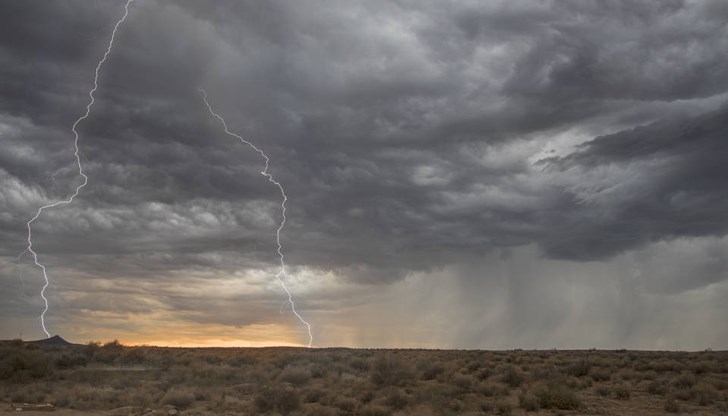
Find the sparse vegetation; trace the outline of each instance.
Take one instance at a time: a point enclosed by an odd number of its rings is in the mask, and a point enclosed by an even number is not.
[[[536,397],[538,397],[540,406],[547,409],[569,410],[578,409],[581,405],[581,401],[575,392],[565,385],[555,382],[549,382],[538,387],[535,392]]]
[[[611,414],[641,414],[635,410],[656,407],[653,412],[722,414],[728,410],[728,353],[715,351],[695,353],[675,352],[587,351],[538,351],[314,350],[287,348],[241,349],[213,349],[126,347],[117,342],[101,343],[93,342],[83,346],[40,346],[14,341],[0,344],[0,401],[37,403],[49,401],[59,407],[80,410],[106,410],[126,406],[156,407],[172,405],[191,415],[242,414],[309,416],[374,415],[438,415],[480,414],[495,415],[524,414],[589,413],[607,408]]]

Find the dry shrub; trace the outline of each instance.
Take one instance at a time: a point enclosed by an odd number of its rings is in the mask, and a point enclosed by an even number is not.
[[[413,379],[413,372],[409,365],[401,358],[388,354],[380,354],[375,358],[370,372],[371,380],[376,384],[384,386],[391,385],[400,386]]]
[[[482,367],[482,363],[481,362],[476,360],[477,361],[472,361],[467,364],[466,369],[467,369],[469,373],[473,373],[478,370]]]
[[[88,362],[88,358],[86,355],[78,353],[72,354],[62,354],[60,358],[55,363],[57,368],[62,369],[70,369],[80,367],[85,367]]]
[[[501,383],[497,382],[492,382],[490,381],[479,384],[475,389],[474,388],[475,392],[487,397],[495,397],[504,396],[508,395],[509,391],[508,387]]]
[[[401,389],[394,387],[389,387],[385,392],[385,396],[383,402],[386,405],[395,410],[401,410],[406,407],[409,403],[409,398]]]
[[[683,374],[674,380],[673,384],[676,388],[681,389],[688,389],[692,387],[696,383],[696,379],[693,375],[689,374]]]
[[[598,385],[595,390],[596,394],[600,396],[601,397],[606,397],[610,396],[611,392],[611,390],[608,386],[604,385]]]
[[[590,370],[592,366],[591,362],[585,359],[581,359],[571,363],[566,369],[566,374],[570,375],[574,377],[584,377],[588,375]]]
[[[123,350],[119,358],[119,363],[128,365],[135,364],[139,365],[147,362],[147,357],[145,353],[145,348],[141,347],[131,347]]]
[[[311,378],[311,372],[305,368],[299,367],[286,367],[281,373],[278,377],[279,381],[290,383],[296,385],[303,385],[309,382]]]
[[[681,409],[681,406],[676,401],[673,397],[668,397],[665,402],[664,407],[665,411],[669,412],[670,413],[680,413]]]
[[[482,381],[486,380],[493,375],[493,373],[492,369],[488,368],[482,368],[477,372],[476,377],[478,380]]]
[[[512,413],[512,406],[507,402],[500,402],[496,404],[496,412],[498,415],[505,416],[510,416]]]
[[[681,363],[673,359],[667,360],[661,360],[656,362],[651,365],[651,369],[657,372],[678,372],[682,370],[685,366]]]
[[[611,372],[609,369],[603,368],[591,368],[588,373],[589,376],[595,381],[609,381],[611,377]]]
[[[544,381],[548,380],[552,380],[559,377],[558,373],[553,365],[540,365],[542,366],[537,366],[533,368],[531,372],[531,376],[534,381],[538,381],[542,380]]]
[[[472,388],[474,381],[472,377],[468,375],[458,374],[454,374],[451,378],[450,383],[464,390],[469,390]]]
[[[363,416],[391,416],[391,410],[385,407],[376,405],[368,405],[362,409],[360,415]]]
[[[7,380],[13,382],[27,382],[34,379],[40,379],[48,376],[52,373],[53,363],[52,357],[39,350],[22,348],[3,348],[0,352],[0,380]]]
[[[624,368],[626,369],[621,369],[617,374],[618,379],[621,380],[637,380],[642,378],[640,373],[630,368]]]
[[[539,398],[533,394],[529,392],[523,392],[519,397],[519,407],[527,411],[539,411],[540,405]]]
[[[164,395],[160,401],[160,404],[165,405],[170,405],[175,406],[181,409],[186,409],[194,403],[196,399],[194,391],[187,389],[173,389],[164,394]]]
[[[357,357],[355,358],[354,358],[349,362],[349,366],[353,369],[362,372],[368,371],[370,367],[369,362],[363,358]]]
[[[697,402],[702,406],[706,406],[713,403],[718,400],[720,396],[717,390],[712,385],[702,382],[697,384],[690,389],[691,398]]]
[[[428,360],[429,361],[422,362],[418,365],[422,373],[421,379],[426,380],[432,380],[436,378],[440,375],[445,373],[445,367],[441,364],[437,362],[433,362]]]
[[[283,414],[287,414],[296,410],[300,407],[300,399],[295,390],[278,387],[273,387],[263,391],[256,396],[254,400],[254,403],[257,409],[262,412],[267,412],[276,411]]]
[[[691,364],[690,368],[693,373],[698,375],[701,374],[709,373],[713,362],[704,360],[697,363]]]
[[[89,347],[93,354],[93,361],[105,364],[113,364],[120,358],[124,350],[123,346],[117,339],[99,346],[99,344],[89,343]]]
[[[339,411],[335,408],[324,406],[318,406],[312,407],[307,409],[306,416],[339,416]]]
[[[44,402],[45,396],[45,392],[34,385],[29,385],[25,386],[17,386],[19,387],[8,396],[12,402],[31,403],[40,403]]]
[[[504,369],[500,380],[512,388],[518,387],[526,380],[525,374],[519,369],[513,365],[509,365]]]
[[[571,410],[578,409],[581,405],[581,401],[575,392],[565,385],[552,382],[540,385],[535,391],[535,395],[539,398],[539,403],[543,408],[550,409]]]
[[[326,391],[322,389],[318,388],[313,388],[305,391],[304,396],[304,403],[321,403],[325,402],[328,396]]]
[[[615,386],[613,391],[614,391],[615,398],[619,399],[620,400],[629,400],[631,396],[631,386],[628,384],[621,384],[616,386]]]
[[[651,382],[647,385],[647,392],[651,394],[656,395],[664,396],[669,390],[668,380],[664,379],[659,379]]]
[[[348,397],[340,397],[335,400],[334,405],[341,410],[345,412],[351,412],[355,411],[359,404],[358,400]]]

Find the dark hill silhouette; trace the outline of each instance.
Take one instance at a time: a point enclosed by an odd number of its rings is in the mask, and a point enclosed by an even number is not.
[[[27,341],[28,344],[31,344],[45,346],[65,346],[76,345],[67,341],[58,335],[55,335],[50,338],[32,341]]]

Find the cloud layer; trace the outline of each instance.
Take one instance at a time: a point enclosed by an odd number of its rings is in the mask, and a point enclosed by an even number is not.
[[[256,154],[227,135],[206,110],[196,89],[203,86],[232,129],[256,143],[271,157],[271,171],[288,192],[288,222],[283,237],[292,288],[323,345],[490,347],[630,346],[648,348],[697,348],[728,345],[728,334],[710,326],[723,309],[718,294],[726,291],[727,174],[728,100],[728,9],[719,1],[569,1],[439,2],[382,1],[333,5],[316,0],[256,2],[169,2],[136,1],[102,72],[96,107],[80,127],[82,158],[91,180],[76,204],[47,212],[35,226],[36,247],[51,271],[51,324],[79,339],[113,337],[152,342],[160,326],[169,328],[168,342],[303,342],[302,330],[281,305],[284,296],[275,284],[275,227],[280,218],[279,193],[259,173],[263,164]],[[0,138],[0,226],[3,290],[1,311],[3,337],[37,332],[39,276],[26,259],[15,265],[13,258],[24,249],[25,222],[41,204],[66,196],[79,180],[74,170],[70,126],[84,107],[92,73],[124,4],[117,1],[57,3],[29,1],[0,5]],[[678,325],[695,316],[703,317],[687,346]]]

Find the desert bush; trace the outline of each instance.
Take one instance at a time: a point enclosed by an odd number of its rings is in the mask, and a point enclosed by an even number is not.
[[[360,415],[363,416],[391,416],[391,410],[385,407],[376,405],[368,405],[361,410]]]
[[[175,406],[181,409],[185,409],[192,405],[196,401],[195,395],[193,391],[188,389],[176,389],[166,392],[160,401],[160,404],[165,405],[170,405]]]
[[[544,380],[542,381],[552,380],[559,377],[559,376],[554,366],[550,365],[540,365],[542,366],[537,366],[533,368],[531,372],[531,376],[534,381],[539,381]]]
[[[445,367],[441,364],[436,362],[428,361],[420,364],[422,375],[421,379],[426,380],[433,380],[438,376],[445,373]]]
[[[611,372],[609,369],[601,368],[591,368],[588,373],[589,376],[595,381],[609,381],[611,377]]]
[[[55,363],[57,368],[62,369],[69,369],[79,367],[85,367],[88,362],[88,356],[81,354],[72,354],[70,355],[66,354],[62,354]]]
[[[400,410],[406,407],[409,403],[409,398],[401,389],[394,387],[389,387],[385,392],[383,403],[391,408],[395,410]]]
[[[368,371],[370,367],[369,362],[363,358],[357,357],[356,357],[349,362],[349,366],[353,369],[361,372]]]
[[[507,402],[497,402],[495,406],[497,415],[504,416],[510,416],[512,413],[512,406]]]
[[[701,382],[691,387],[690,392],[691,398],[697,402],[702,406],[706,406],[714,402],[719,399],[719,394],[717,390],[712,385],[705,383]]]
[[[42,351],[36,349],[20,348],[4,348],[0,357],[0,380],[6,380],[16,382],[26,382],[35,379],[39,379],[48,376],[52,373],[53,361],[51,357]]]
[[[690,366],[690,370],[695,374],[698,375],[708,373],[710,372],[711,366],[714,362],[704,360],[699,362],[695,363]]]
[[[620,384],[616,386],[615,386],[613,390],[615,397],[616,398],[620,400],[629,400],[631,396],[631,386],[627,384]]]
[[[508,395],[509,391],[508,387],[502,383],[489,381],[487,382],[481,383],[474,388],[475,392],[482,395],[486,397],[496,397]]]
[[[476,377],[478,380],[483,381],[487,379],[493,375],[493,371],[489,368],[482,368],[477,372]]]
[[[293,366],[300,365],[307,362],[306,355],[299,353],[285,353],[278,356],[274,359],[274,364],[280,369]],[[331,360],[334,361],[335,355],[330,355]]]
[[[121,349],[124,347],[123,346],[119,340],[115,339],[114,340],[104,343],[101,348],[106,349]]]
[[[306,403],[320,403],[324,402],[328,395],[326,391],[322,389],[318,388],[313,388],[305,391],[304,393],[304,397],[303,401]]]
[[[663,379],[659,379],[651,382],[647,385],[647,392],[654,395],[659,395],[661,396],[666,394],[669,390],[668,380]]]
[[[571,363],[566,369],[566,374],[576,377],[583,377],[588,375],[590,370],[592,366],[591,362],[585,359],[581,359]]]
[[[620,380],[636,380],[641,379],[641,374],[638,372],[630,368],[625,368],[620,370],[617,374],[617,379]]]
[[[329,370],[326,364],[316,364],[312,366],[311,365],[310,371],[311,377],[316,379],[325,378],[329,375]]]
[[[684,364],[680,363],[680,362],[673,359],[667,360],[661,360],[653,363],[649,369],[653,370],[657,372],[679,372],[684,368]]]
[[[519,387],[525,380],[525,374],[521,370],[514,366],[510,365],[505,368],[501,376],[501,381],[513,388]]]
[[[97,341],[89,341],[87,345],[84,347],[83,352],[86,356],[92,357],[101,346],[101,343]]]
[[[469,373],[473,373],[480,369],[482,367],[482,363],[480,361],[476,360],[468,363],[465,368],[466,368]]]
[[[227,360],[228,365],[232,367],[243,367],[252,366],[256,364],[257,360],[253,357],[242,355],[232,357]]]
[[[303,415],[308,416],[339,416],[339,411],[335,408],[330,407],[326,406],[318,406],[314,407],[306,408],[306,413],[303,413]]]
[[[469,390],[472,388],[474,381],[472,377],[468,375],[460,374],[454,374],[451,378],[450,383],[456,386],[461,389],[465,390]]]
[[[36,386],[22,386],[21,388],[17,389],[8,396],[12,402],[31,403],[42,403],[44,400],[46,395],[44,391],[40,389]]]
[[[564,385],[552,382],[541,385],[535,392],[535,394],[539,399],[539,403],[541,407],[549,409],[571,410],[578,409],[581,405],[581,401],[575,392]]]
[[[375,395],[373,390],[365,389],[364,391],[360,391],[357,395],[356,397],[361,403],[366,404],[370,402],[374,399]]]
[[[381,354],[375,358],[370,371],[371,380],[376,384],[381,385],[393,385],[398,386],[412,380],[413,374],[411,369],[401,358],[386,354]]]
[[[254,402],[257,409],[262,412],[276,411],[283,414],[287,414],[296,410],[300,407],[300,399],[295,390],[278,387],[272,387],[261,392],[255,397]]]
[[[601,397],[606,397],[610,396],[611,392],[611,390],[608,386],[604,385],[600,385],[595,388],[595,393]]]
[[[671,393],[673,397],[680,400],[687,401],[692,399],[692,394],[690,390],[691,389],[680,389],[676,390]]]
[[[673,397],[668,397],[665,402],[664,406],[664,410],[670,413],[678,413],[682,410],[680,406]]]
[[[123,349],[119,357],[119,363],[127,365],[139,365],[147,363],[149,360],[148,353],[148,349],[141,347],[131,347]]]
[[[689,374],[683,374],[674,380],[673,383],[674,386],[679,389],[688,389],[696,384],[696,379],[693,375]]]
[[[538,411],[540,407],[539,399],[533,394],[529,392],[523,392],[519,397],[519,407],[523,409],[528,412],[529,411]]]
[[[121,356],[125,348],[116,340],[113,341],[108,342],[99,347],[94,350],[93,346],[90,347],[93,352],[93,361],[105,364],[112,364],[116,362]]]
[[[492,413],[494,409],[494,405],[492,402],[488,401],[484,401],[479,404],[479,408],[482,413],[484,413],[488,414]]]
[[[300,367],[286,367],[281,373],[278,377],[279,381],[285,382],[297,385],[302,385],[307,383],[311,379],[311,375],[310,371],[304,368]]]
[[[339,397],[334,401],[334,406],[345,412],[353,412],[358,408],[359,402],[355,399],[348,397]]]

